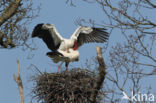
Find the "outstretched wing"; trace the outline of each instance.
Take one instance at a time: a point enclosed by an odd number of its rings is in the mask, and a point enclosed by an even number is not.
[[[71,38],[76,38],[77,40],[77,45],[78,47],[84,44],[84,43],[88,43],[92,42],[101,43],[106,42],[107,38],[108,40],[109,35],[106,31],[106,29],[104,28],[98,28],[84,27],[79,27],[74,33]]]
[[[49,49],[53,51],[56,51],[59,47],[61,43],[62,37],[61,36],[57,31],[54,25],[52,24],[40,24],[36,25],[32,33],[32,37],[37,37],[42,38],[42,39],[46,44]]]

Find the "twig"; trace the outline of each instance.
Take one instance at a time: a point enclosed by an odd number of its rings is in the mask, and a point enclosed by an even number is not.
[[[10,3],[8,7],[4,10],[0,17],[0,26],[6,21],[10,18],[16,13],[19,6],[20,6],[21,0],[14,0],[14,1]]]
[[[19,60],[17,60],[17,68],[18,76],[14,75],[16,74],[13,75],[14,79],[18,86],[20,95],[20,103],[24,103],[24,99],[23,86],[22,81],[20,75],[20,69],[19,64]]]
[[[93,87],[94,90],[91,95],[90,99],[92,102],[93,103],[97,102],[96,101],[96,99],[98,92],[101,88],[105,78],[106,73],[106,69],[103,57],[102,56],[102,52],[100,47],[96,47],[97,54],[97,58],[99,65],[99,69],[98,67],[99,73],[99,77],[98,75],[97,80],[94,85],[94,89]]]

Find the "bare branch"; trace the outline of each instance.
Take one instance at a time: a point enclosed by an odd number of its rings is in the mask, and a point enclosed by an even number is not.
[[[151,7],[156,8],[156,5],[154,4],[149,0],[145,0]]]
[[[0,17],[0,26],[7,20],[15,14],[17,10],[20,5],[21,0],[15,0],[13,1],[12,1],[6,9],[5,9]]]
[[[99,65],[99,69],[98,67],[99,73],[99,74],[97,78],[97,80],[94,85],[94,86],[93,90],[94,89],[93,93],[92,93],[90,98],[92,102],[93,103],[95,103],[98,92],[101,88],[103,84],[105,77],[106,73],[106,69],[103,57],[102,56],[102,52],[100,47],[96,47],[97,54],[97,58]]]
[[[14,75],[16,74],[13,75],[14,79],[17,84],[19,89],[20,99],[20,103],[24,103],[24,99],[23,86],[22,81],[20,75],[20,71],[19,60],[17,60],[17,68],[18,76]]]
[[[4,1],[0,2],[0,48],[5,48],[10,49],[16,47],[23,46],[21,47],[26,47],[28,42],[27,42],[30,37],[30,34],[27,29],[27,25],[33,18],[37,16],[39,9],[39,8],[32,7],[33,3],[32,0],[2,0]],[[31,49],[30,45],[28,48],[30,47],[30,49]],[[32,42],[31,44],[33,44]]]

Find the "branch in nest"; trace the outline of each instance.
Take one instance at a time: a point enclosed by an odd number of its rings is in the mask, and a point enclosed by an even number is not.
[[[99,73],[99,74],[97,78],[97,80],[94,85],[94,89],[93,87],[94,90],[91,95],[90,100],[93,102],[91,103],[95,103],[98,92],[101,88],[105,78],[106,72],[106,68],[103,57],[102,56],[102,52],[100,47],[96,47],[97,54],[97,58],[99,65],[99,69],[98,67]]]
[[[14,75],[16,74],[13,75],[14,79],[18,86],[20,95],[20,103],[24,103],[24,99],[23,86],[22,81],[20,75],[20,69],[19,64],[19,60],[17,60],[17,66],[18,76]]]

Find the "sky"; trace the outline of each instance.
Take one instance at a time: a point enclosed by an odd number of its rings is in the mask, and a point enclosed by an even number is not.
[[[35,72],[29,69],[30,65],[33,64],[35,65],[42,71],[56,72],[58,64],[54,64],[46,55],[46,52],[50,51],[48,49],[41,39],[35,38],[33,40],[37,47],[37,50],[33,51],[32,52],[28,50],[24,51],[20,48],[16,48],[11,50],[1,49],[0,52],[0,103],[17,103],[18,100],[19,102],[19,92],[17,86],[17,85],[13,79],[13,74],[17,74],[17,65],[16,60],[19,59],[20,63],[21,76],[23,81],[24,88],[25,102],[28,103],[30,102],[31,98],[29,94],[31,90],[32,84],[29,80],[30,78]],[[73,7],[68,4],[65,3],[65,0],[43,0],[45,1],[34,0],[34,4],[37,5],[41,3],[39,16],[33,20],[32,21],[29,25],[28,28],[29,28],[29,32],[32,32],[34,26],[38,24],[39,23],[47,23],[54,24],[56,28],[61,35],[66,38],[69,38],[74,31],[77,27],[77,25],[75,25],[75,22],[78,18],[93,19],[100,23],[101,21],[105,20],[104,15],[101,11],[101,8],[95,4],[88,4],[84,2],[76,2],[76,7]],[[68,68],[77,67],[83,67],[86,59],[90,60],[91,57],[96,56],[96,46],[104,46],[101,44],[86,44],[80,48],[80,57],[79,62],[71,63]],[[111,43],[112,45],[116,43],[119,38],[121,39],[123,38],[116,34],[118,33],[112,33],[110,37]],[[33,58],[29,59],[28,60],[29,55],[34,55]],[[112,39],[115,38],[117,39]]]

